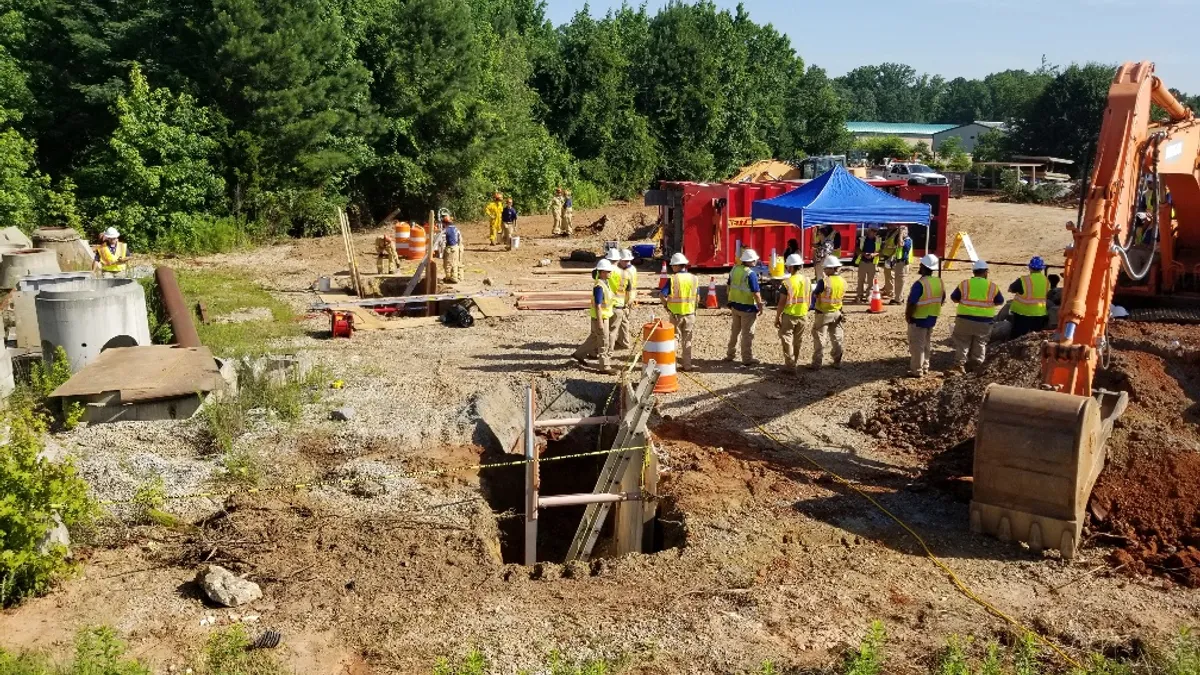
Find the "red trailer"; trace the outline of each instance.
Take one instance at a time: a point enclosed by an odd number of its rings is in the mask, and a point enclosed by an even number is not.
[[[772,251],[782,255],[792,238],[800,244],[806,263],[811,262],[811,230],[803,231],[793,224],[766,220],[750,220],[751,206],[754,201],[772,198],[793,190],[808,181],[782,181],[758,183],[707,183],[663,181],[659,190],[648,191],[645,198],[646,206],[659,206],[659,219],[663,226],[662,250],[667,254],[682,251],[696,270],[733,267],[739,246],[753,248],[767,261]],[[940,256],[945,252],[949,194],[949,186],[909,185],[903,180],[867,180],[870,184],[909,201],[928,203],[931,208],[931,226],[908,225],[916,256],[932,251]],[[857,241],[856,224],[835,225],[841,234],[843,259],[852,258]]]

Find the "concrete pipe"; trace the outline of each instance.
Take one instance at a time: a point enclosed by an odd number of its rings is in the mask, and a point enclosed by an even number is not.
[[[16,329],[17,346],[24,349],[40,348],[41,338],[38,328],[35,299],[39,292],[65,284],[94,278],[93,273],[89,272],[67,272],[56,274],[27,276],[19,280],[14,292],[12,305]]]
[[[78,231],[69,227],[43,227],[34,230],[32,237],[35,247],[52,250],[56,253],[61,271],[73,271],[92,270],[94,252],[81,237]]]
[[[33,248],[11,251],[0,257],[0,289],[7,290],[15,288],[21,278],[33,275],[55,274],[60,272],[56,252],[44,249]]]
[[[77,372],[97,357],[106,348],[151,345],[144,290],[137,281],[130,279],[89,279],[64,284],[49,290],[41,290],[35,299],[35,303],[44,361],[51,362],[56,347],[62,346],[69,360],[72,372]]]
[[[7,398],[15,390],[15,383],[13,366],[11,354],[7,348],[0,346],[0,400]]]
[[[11,246],[15,248],[33,248],[32,240],[16,227],[7,227],[5,228],[0,228],[0,245]]]

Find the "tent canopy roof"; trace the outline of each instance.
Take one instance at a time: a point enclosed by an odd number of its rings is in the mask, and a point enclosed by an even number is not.
[[[885,192],[852,175],[839,165],[797,189],[771,199],[755,201],[752,205],[751,216],[756,219],[767,219],[793,223],[803,228],[829,224],[856,223],[890,223],[895,222],[929,224],[931,212],[929,204],[908,201]]]

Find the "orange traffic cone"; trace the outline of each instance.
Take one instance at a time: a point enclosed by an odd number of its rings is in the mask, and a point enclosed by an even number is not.
[[[717,297],[717,293],[715,281],[715,277],[710,276],[710,284],[709,284],[705,299],[705,309],[718,309],[719,307]]]
[[[664,259],[660,271],[659,277],[660,287],[661,285],[662,281],[668,278],[668,267],[666,259]]]
[[[872,288],[870,294],[868,313],[883,313],[884,311],[882,296],[877,281],[873,281]]]

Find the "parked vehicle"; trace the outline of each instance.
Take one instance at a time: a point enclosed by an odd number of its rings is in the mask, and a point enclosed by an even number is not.
[[[947,177],[922,164],[912,163],[893,163],[888,167],[887,178],[894,180],[905,180],[911,185],[948,185]]]

